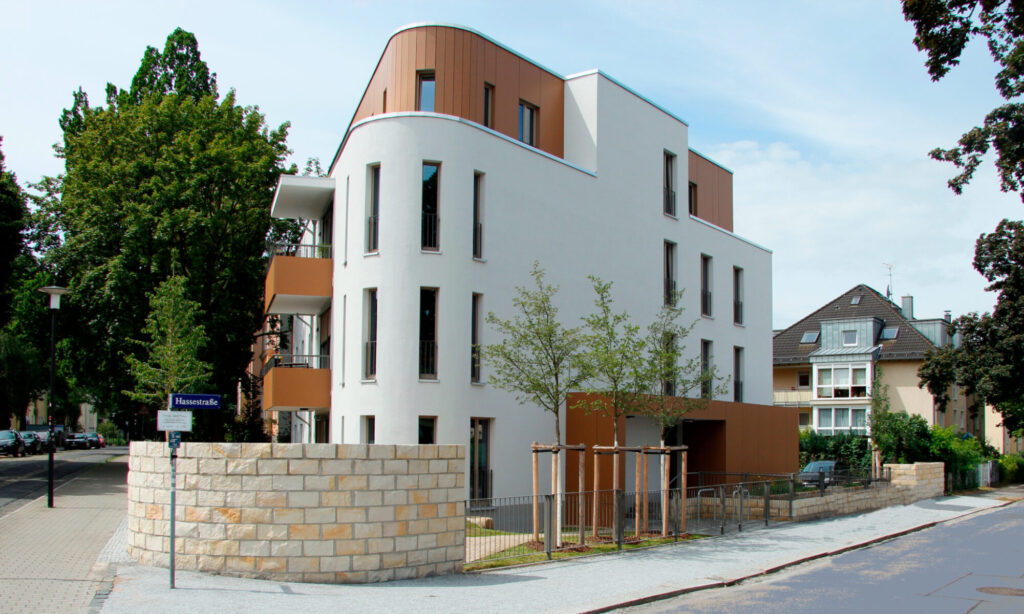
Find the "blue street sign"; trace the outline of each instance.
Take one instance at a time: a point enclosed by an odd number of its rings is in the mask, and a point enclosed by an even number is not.
[[[176,449],[180,447],[181,441],[181,432],[177,431],[170,431],[167,435],[168,447],[171,449]]]
[[[193,394],[171,393],[169,401],[169,409],[221,409],[221,399],[220,395],[212,394]]]

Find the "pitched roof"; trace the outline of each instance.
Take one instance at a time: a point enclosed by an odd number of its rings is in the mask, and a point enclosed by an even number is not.
[[[773,340],[773,364],[778,365],[809,363],[809,355],[821,346],[820,334],[814,343],[800,344],[801,338],[806,332],[820,331],[822,321],[830,320],[877,318],[885,322],[885,327],[900,327],[896,340],[871,340],[881,346],[879,360],[909,360],[922,359],[926,352],[936,347],[932,342],[911,325],[895,304],[867,285],[861,284],[856,286],[775,336]],[[859,296],[856,304],[852,301]]]

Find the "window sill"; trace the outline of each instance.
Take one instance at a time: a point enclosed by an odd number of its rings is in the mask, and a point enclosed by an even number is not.
[[[663,211],[663,215],[666,217],[671,219],[677,221],[679,220],[679,216],[666,212]]]
[[[374,378],[360,380],[361,385],[362,384],[377,384],[377,380],[374,376]]]
[[[709,320],[714,320],[714,318],[712,315],[708,314],[703,314],[702,312],[701,317],[701,318]]]
[[[744,323],[740,322],[733,322],[734,326],[740,328],[744,328],[746,327]]]
[[[471,386],[482,388],[486,387],[486,382],[478,381],[472,381],[470,382]]]
[[[423,254],[437,255],[441,255],[444,253],[440,250],[436,250],[422,249],[421,247],[420,253]]]
[[[419,383],[440,383],[440,382],[439,378],[435,378],[425,379],[421,377],[418,380]]]
[[[487,263],[487,259],[482,257],[477,257],[473,256],[473,261],[481,263]]]
[[[363,256],[365,257],[363,258],[370,257],[379,257],[381,252],[377,251],[373,251],[375,252],[364,252]]]

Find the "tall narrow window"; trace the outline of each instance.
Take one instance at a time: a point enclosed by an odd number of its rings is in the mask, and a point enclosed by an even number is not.
[[[734,398],[734,402],[742,402],[744,397],[743,392],[744,377],[743,358],[743,348],[738,346],[734,346],[733,376]]]
[[[361,443],[370,444],[375,444],[375,416],[368,415],[366,416],[362,416],[362,426]]]
[[[420,288],[419,357],[419,376],[423,379],[435,379],[437,375],[437,300],[438,290],[434,288]]]
[[[675,362],[677,338],[675,334],[665,334],[662,339],[664,351],[664,357],[672,357],[662,365],[666,368],[662,371],[664,374],[675,373],[671,370],[677,365],[671,363]],[[676,392],[676,382],[674,377],[667,377],[662,380],[662,391],[665,396],[675,396]]]
[[[387,90],[385,89],[382,94],[382,113],[386,113],[387,111]]]
[[[478,259],[483,258],[483,247],[482,242],[483,236],[482,223],[483,189],[484,173],[474,173],[473,198],[473,257]]]
[[[365,335],[364,364],[364,379],[369,380],[375,379],[376,375],[377,355],[377,288],[366,290],[365,307]]]
[[[494,85],[485,83],[484,88],[483,123],[484,126],[493,128],[494,96]]]
[[[439,251],[439,193],[440,165],[436,163],[423,163],[422,170],[422,213],[421,236],[421,249],[431,251]]]
[[[481,294],[473,293],[471,301],[471,363],[470,367],[471,382],[477,383],[481,382],[480,344],[479,331]]]
[[[435,111],[435,76],[434,72],[420,72],[418,76],[417,101],[417,111],[431,112]]]
[[[436,426],[437,418],[432,416],[420,416],[418,422],[418,443],[421,445],[431,445],[436,444]]]
[[[738,267],[733,267],[733,285],[734,307],[734,324],[743,324],[743,269]]]
[[[666,151],[664,154],[664,213],[672,216],[676,216],[675,172],[675,166],[676,156]]]
[[[698,209],[697,188],[697,184],[693,182],[689,182],[688,189],[688,211],[690,215],[696,216]]]
[[[676,244],[669,241],[664,241],[664,305],[675,305],[676,295],[675,253],[676,249]]]
[[[537,146],[536,131],[536,126],[539,110],[536,106],[521,100],[519,104],[519,109],[518,136],[519,140],[528,145]]]
[[[376,253],[379,249],[379,228],[378,223],[379,219],[380,197],[380,165],[375,165],[370,167],[369,188],[369,195],[367,223],[367,232],[366,253]]]
[[[701,274],[701,314],[705,316],[712,316],[712,260],[711,256],[702,254],[700,258]]]
[[[701,387],[701,394],[703,398],[711,398],[713,383],[711,375],[712,347],[712,341],[708,340],[701,340],[701,374],[702,378]]]

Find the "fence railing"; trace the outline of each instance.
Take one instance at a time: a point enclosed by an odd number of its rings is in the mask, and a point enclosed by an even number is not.
[[[710,290],[701,290],[701,315],[712,316],[712,294]]]
[[[422,213],[421,240],[421,249],[425,250],[434,251],[439,250],[439,215],[430,213]]]
[[[421,341],[419,343],[419,374],[420,378],[432,379],[437,377],[437,342],[433,341]]]
[[[676,194],[674,189],[665,186],[664,191],[664,213],[674,216],[676,215]]]
[[[272,246],[272,256],[289,256],[303,258],[310,258],[327,259],[332,258],[332,246],[328,244],[318,244],[320,245],[308,244],[277,243]]]
[[[473,258],[483,258],[483,240],[482,223],[478,222],[474,224],[473,239]]]
[[[272,354],[267,359],[262,368],[261,376],[265,376],[272,368],[303,368],[326,369],[330,368],[330,355],[294,354]]]
[[[367,217],[366,253],[372,253],[377,252],[379,248],[379,237],[378,216],[372,215]]]
[[[364,360],[363,379],[371,379],[376,376],[377,354],[377,341],[369,341],[365,343],[364,352]]]

